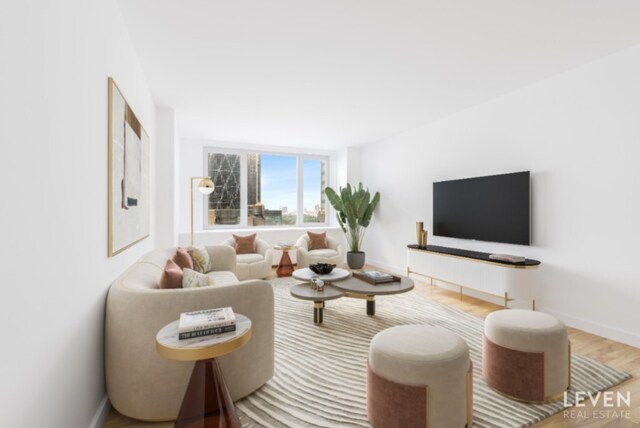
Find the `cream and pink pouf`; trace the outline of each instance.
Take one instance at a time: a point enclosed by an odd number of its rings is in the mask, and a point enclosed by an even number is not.
[[[443,328],[424,325],[404,325],[390,328],[378,333],[371,341],[368,364],[367,387],[367,410],[369,421],[373,427],[388,428],[418,426],[457,428],[471,426],[472,412],[472,367],[467,344],[461,337],[450,331]]]
[[[506,309],[491,313],[485,320],[483,352],[483,376],[487,384],[500,393],[514,399],[532,402],[550,402],[562,398],[563,392],[570,386],[570,346],[566,327],[562,322],[551,315],[536,311],[515,309]]]

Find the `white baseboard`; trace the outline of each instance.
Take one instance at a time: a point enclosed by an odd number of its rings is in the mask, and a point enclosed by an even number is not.
[[[635,347],[640,348],[640,333],[609,326],[580,318],[561,312],[550,310],[544,306],[543,302],[537,302],[537,309],[555,316],[569,326],[592,334],[600,336]],[[383,269],[392,273],[406,275],[406,267],[399,267],[386,264],[377,260],[368,259],[367,264]],[[482,300],[488,300],[487,298],[468,292],[466,293]],[[495,303],[500,304],[500,302],[489,300]]]
[[[365,264],[373,266],[397,275],[406,275],[406,267],[398,268],[400,267],[393,266],[376,260],[368,259],[367,259]]]
[[[540,310],[555,316],[563,321],[567,325],[574,328],[596,335],[632,346],[640,349],[640,335],[639,333],[605,325],[573,316],[568,314],[548,309],[541,305]]]
[[[89,425],[89,428],[103,428],[106,418],[111,408],[110,403],[106,394],[105,394],[98,407]]]

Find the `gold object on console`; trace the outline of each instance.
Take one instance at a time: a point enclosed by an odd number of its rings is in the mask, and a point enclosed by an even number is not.
[[[417,245],[421,247],[423,246],[423,241],[424,223],[422,222],[416,222]]]

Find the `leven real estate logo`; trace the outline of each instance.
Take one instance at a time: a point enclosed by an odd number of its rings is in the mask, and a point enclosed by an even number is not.
[[[564,392],[564,405],[565,409],[573,406],[570,399],[572,394],[576,404],[574,409],[568,410],[564,410],[563,414],[565,418],[574,419],[628,419],[631,417],[631,395],[629,391],[625,393],[609,391],[595,393],[580,391]],[[586,409],[588,402],[594,407],[590,409]]]

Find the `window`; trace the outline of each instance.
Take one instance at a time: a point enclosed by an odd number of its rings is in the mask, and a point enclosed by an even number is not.
[[[241,195],[241,156],[237,154],[223,153],[208,153],[207,158],[208,174],[212,179],[214,183],[214,192],[208,196],[208,209],[206,217],[206,221],[207,225],[240,225]]]
[[[303,207],[304,223],[326,223],[326,218],[325,194],[324,192],[326,185],[326,161],[321,159],[305,159],[303,162]]]
[[[207,171],[214,182],[215,190],[209,197],[205,223],[205,228],[212,228],[228,226],[246,226],[253,227],[268,226],[321,225],[327,223],[325,190],[328,174],[328,157],[280,153],[263,153],[251,151],[236,151],[210,148],[205,150],[205,160]]]
[[[269,154],[247,153],[248,175],[248,226],[278,225],[297,225],[297,180],[298,160],[296,156],[277,155]]]

